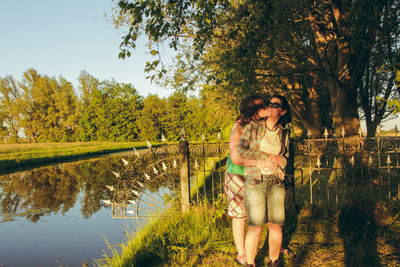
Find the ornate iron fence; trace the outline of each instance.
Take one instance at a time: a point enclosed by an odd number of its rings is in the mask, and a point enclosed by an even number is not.
[[[363,137],[361,132],[359,136],[346,138],[343,129],[340,137],[329,137],[327,130],[323,139],[306,139],[295,142],[294,174],[296,183],[296,193],[297,201],[337,207],[349,198],[356,197],[368,198],[376,201],[398,199],[400,198],[399,160],[400,144],[400,138],[396,136],[378,136],[371,138]]]
[[[199,203],[202,195],[214,200],[216,192],[223,189],[223,168],[220,168],[229,153],[229,142],[206,143],[204,139],[201,143],[189,143],[183,140],[178,144],[165,144],[155,148],[148,141],[148,150],[140,153],[134,149],[133,155],[121,159],[125,166],[125,171],[112,173],[120,179],[116,185],[108,185],[107,187],[112,193],[112,199],[103,201],[105,205],[111,206],[113,218],[146,218],[158,216],[162,216],[162,211],[177,211],[176,205],[182,205],[183,208],[194,203]]]
[[[116,218],[142,218],[160,216],[160,211],[171,210],[176,211],[175,205],[187,206],[197,204],[204,198],[214,202],[215,196],[223,191],[226,159],[229,154],[229,143],[219,141],[212,143],[206,142],[204,136],[201,143],[189,143],[183,139],[179,144],[165,144],[158,147],[154,147],[148,142],[149,150],[141,154],[135,150],[132,157],[122,159],[127,168],[121,173],[113,172],[120,179],[117,185],[107,187],[113,192],[112,200],[103,201],[108,205],[112,205],[112,216]],[[296,203],[307,203],[338,207],[348,198],[358,194],[377,200],[400,199],[399,157],[400,149],[400,137],[385,137],[378,135],[373,138],[365,138],[361,133],[358,137],[346,138],[343,130],[340,137],[330,137],[325,130],[325,138],[317,139],[308,138],[292,142],[293,150],[290,167],[288,173],[294,176],[295,197]],[[293,200],[294,196],[289,199]]]

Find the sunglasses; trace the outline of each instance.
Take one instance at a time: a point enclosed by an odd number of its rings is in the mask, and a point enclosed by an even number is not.
[[[269,102],[266,103],[266,107],[278,108],[282,108],[282,105],[278,103],[274,102],[267,101]]]

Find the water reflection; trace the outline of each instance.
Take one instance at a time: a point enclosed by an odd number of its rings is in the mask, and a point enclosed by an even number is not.
[[[112,200],[114,195],[106,186],[117,186],[121,179],[112,174],[112,172],[126,173],[127,168],[121,160],[121,155],[96,159],[56,165],[0,176],[0,234],[2,238],[0,245],[0,266],[54,266],[57,260],[61,265],[79,266],[88,260],[92,263],[94,258],[100,258],[106,248],[104,237],[113,244],[124,241],[126,229],[134,230],[140,221],[136,220],[112,219],[111,207],[106,206],[102,200],[108,199]],[[164,200],[166,193],[170,194],[173,187],[170,180],[161,180],[151,183],[147,182],[145,202],[149,200],[149,195],[158,201]],[[127,160],[133,163],[134,155],[122,155]]]
[[[112,169],[117,169],[122,167],[117,158],[109,158],[105,160],[86,161],[77,163],[70,163],[34,169],[30,171],[15,173],[2,176],[0,185],[1,195],[0,199],[1,207],[1,213],[3,220],[13,220],[14,216],[25,217],[32,222],[37,222],[44,215],[55,213],[65,214],[76,202],[78,194],[82,191],[83,195],[81,206],[81,211],[83,218],[88,218],[100,209],[101,205],[101,199],[109,197],[109,193],[105,188],[105,184],[117,184],[117,178],[110,175]]]

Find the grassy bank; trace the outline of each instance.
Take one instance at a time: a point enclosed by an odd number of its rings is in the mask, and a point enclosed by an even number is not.
[[[146,148],[146,142],[75,142],[73,143],[45,143],[11,144],[0,144],[0,173],[8,172],[34,166],[38,166],[46,164],[60,162],[110,153],[132,149],[132,147],[141,148]]]
[[[117,247],[110,247],[110,251],[100,260],[96,261],[99,266],[195,266],[202,264],[203,260],[211,254],[229,254],[232,247],[232,239],[230,233],[230,228],[229,221],[220,217],[215,216],[215,207],[210,208],[204,205],[194,208],[189,213],[185,214],[179,212],[171,214],[167,219],[154,219],[147,224],[142,229],[138,229],[136,234],[127,235],[128,242]]]
[[[292,233],[286,235],[290,239],[289,246],[296,255],[293,259],[286,254],[283,258],[286,266],[399,266],[400,262],[399,246],[400,238],[400,203],[388,205],[384,203],[371,203],[355,201],[351,202],[336,213],[330,213],[323,209],[309,206],[298,210]],[[224,205],[209,207],[205,206],[194,208],[190,213],[172,216],[168,219],[152,221],[135,235],[130,236],[128,242],[120,246],[121,252],[115,248],[111,250],[109,254],[97,262],[100,266],[235,266],[234,259],[236,253],[231,234],[231,220],[218,212]],[[265,226],[261,237],[256,262],[257,266],[264,266],[268,252],[267,231]],[[285,226],[284,230],[288,232],[289,226]]]

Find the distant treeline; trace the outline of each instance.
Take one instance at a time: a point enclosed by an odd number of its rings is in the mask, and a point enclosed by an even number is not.
[[[191,96],[184,92],[175,91],[168,98],[162,98],[157,95],[140,96],[133,85],[109,80],[100,81],[83,70],[78,79],[78,88],[74,88],[71,83],[62,77],[56,78],[40,74],[34,69],[29,69],[24,73],[21,81],[16,81],[13,76],[0,77],[0,135],[5,142],[10,139],[18,142],[18,132],[23,131],[30,142],[61,142],[84,141],[139,141],[143,140],[160,141],[163,134],[169,142],[178,140],[182,127],[185,127],[189,140],[200,140],[203,132],[207,139],[216,138],[218,132],[221,132],[222,138],[227,138],[232,124],[236,115],[234,100],[227,97],[222,97],[211,90],[203,89],[197,97]]]

